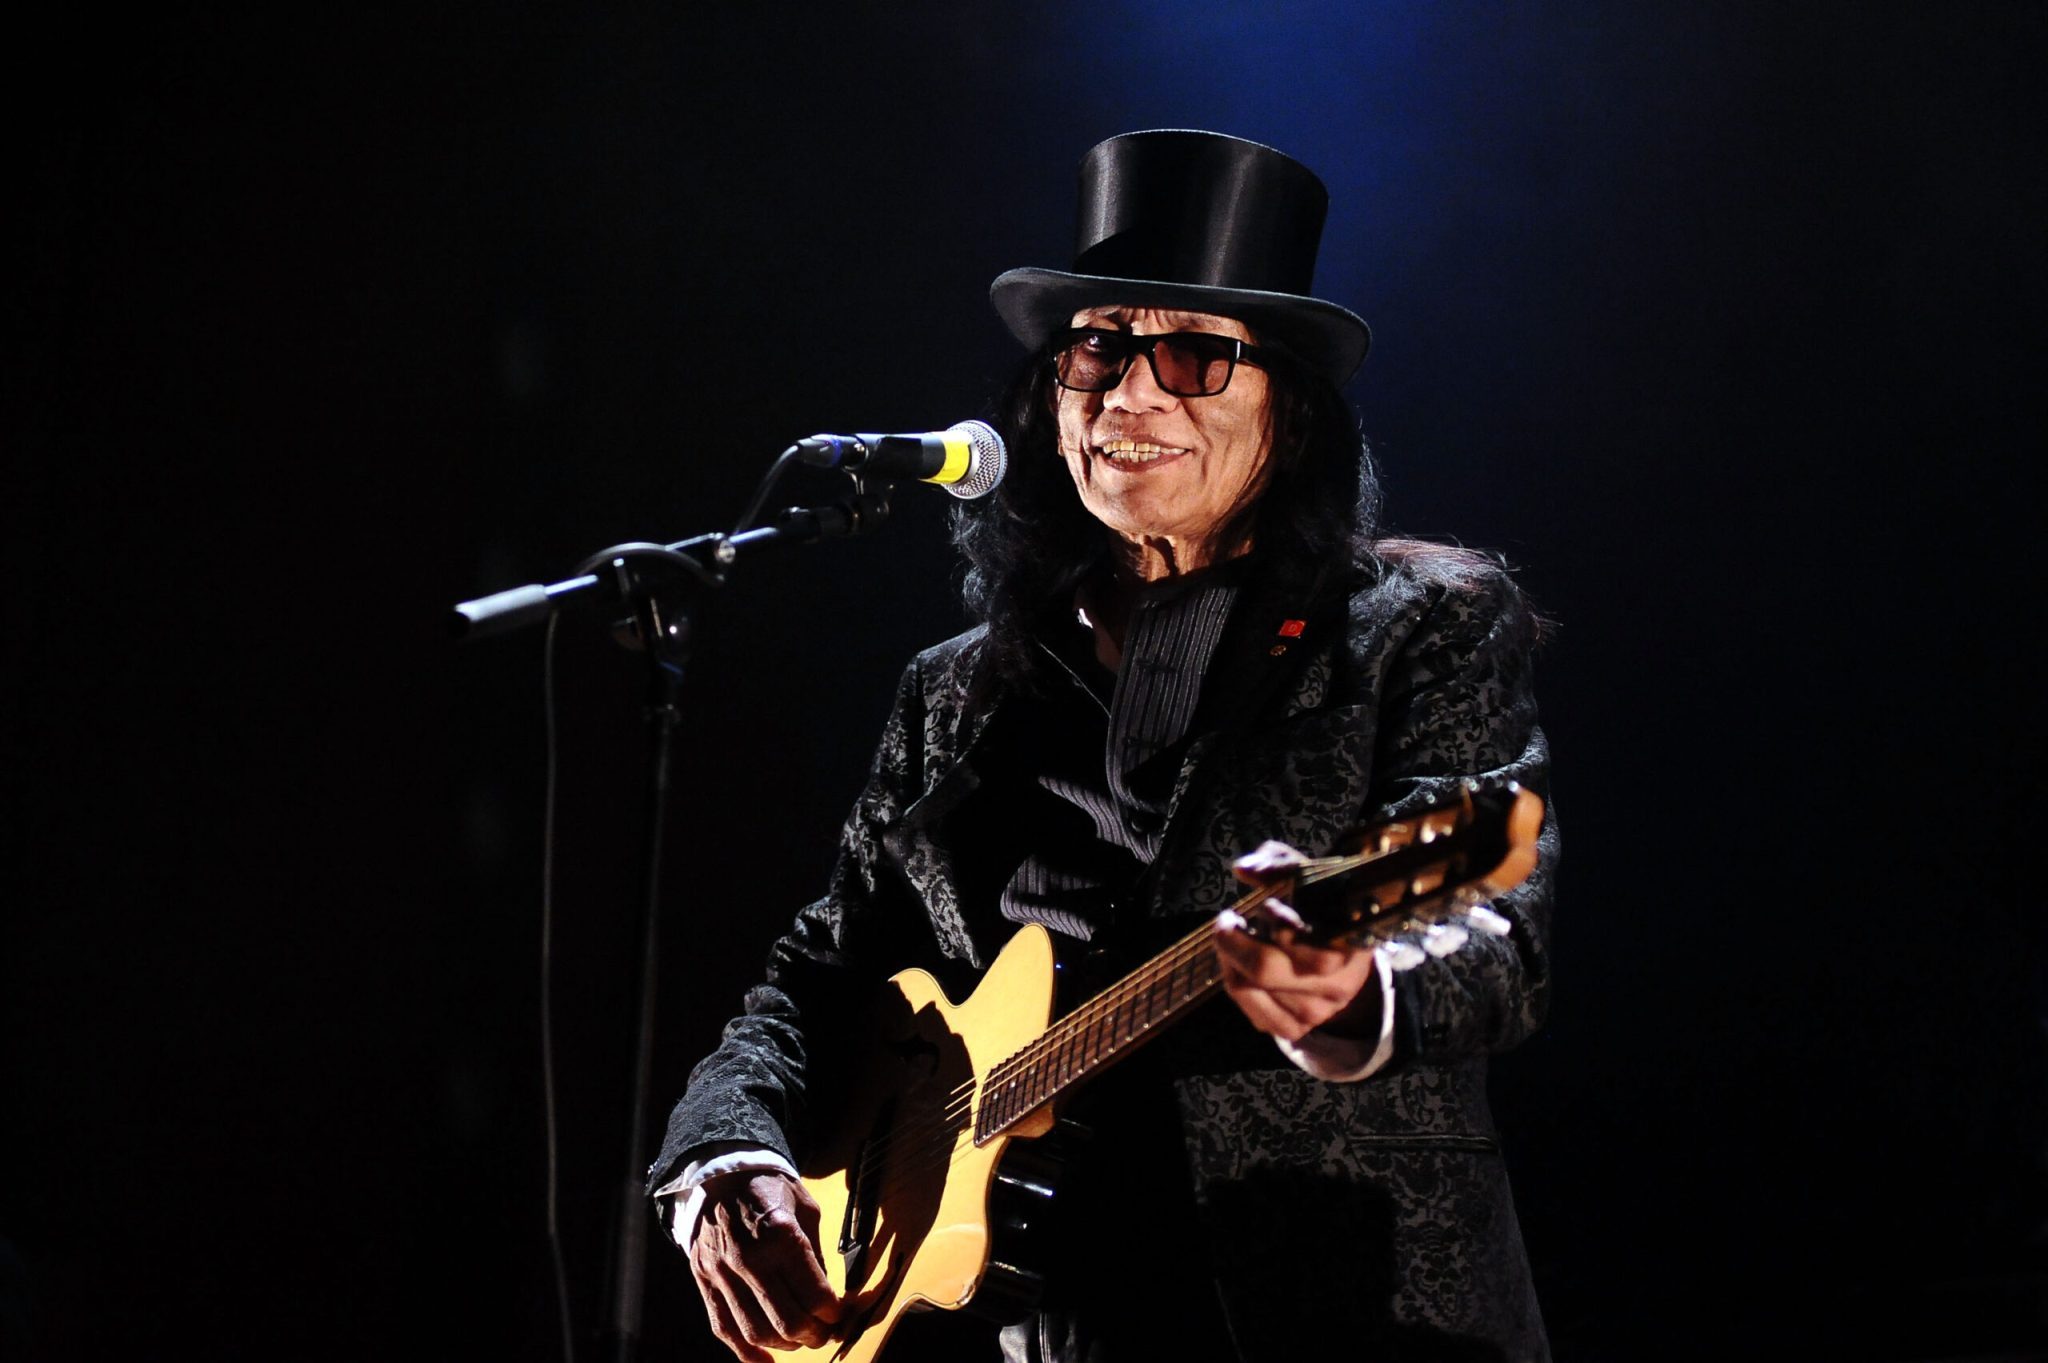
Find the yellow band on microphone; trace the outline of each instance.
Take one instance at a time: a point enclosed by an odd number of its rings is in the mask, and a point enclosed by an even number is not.
[[[942,438],[946,456],[944,464],[939,471],[929,476],[925,481],[940,484],[955,483],[965,476],[971,463],[972,446],[968,439],[947,433]]]

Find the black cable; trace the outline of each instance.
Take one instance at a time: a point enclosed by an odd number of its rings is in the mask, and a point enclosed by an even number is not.
[[[737,535],[750,528],[764,505],[772,488],[786,468],[796,461],[797,447],[793,445],[781,453],[773,463],[756,489],[745,510],[728,537]]]
[[[557,1299],[564,1363],[575,1363],[574,1334],[568,1280],[558,1218],[559,1160],[552,1011],[552,947],[559,762],[558,721],[555,688],[556,643],[560,614],[550,614],[543,646],[543,691],[546,761],[542,840],[540,964],[541,1049],[546,1156],[545,1222]],[[796,446],[789,447],[772,463],[731,534],[737,535],[751,526],[783,471],[796,460]],[[577,570],[586,573],[621,549],[661,551],[663,546],[634,544],[603,551]],[[669,553],[670,557],[708,583],[717,579],[689,555]]]
[[[558,747],[555,662],[559,613],[549,617],[544,643],[543,675],[546,763],[543,817],[540,958],[541,1046],[546,1149],[545,1221],[557,1297],[564,1363],[574,1363],[574,1335],[566,1269],[558,1221],[558,1169],[557,1112],[552,1021],[552,963],[553,898],[558,780]]]

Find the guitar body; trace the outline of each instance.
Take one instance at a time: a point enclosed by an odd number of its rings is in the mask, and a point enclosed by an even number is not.
[[[1033,924],[1017,932],[964,1003],[951,1004],[930,974],[913,970],[893,976],[871,1038],[873,1055],[835,1129],[799,1172],[821,1211],[818,1247],[844,1312],[832,1342],[791,1352],[802,1363],[872,1363],[904,1311],[926,1306],[1014,1318],[1034,1301],[1038,1280],[1012,1251],[1045,1225],[1052,1196],[1054,1110],[1063,1096],[1224,991],[1210,923],[1206,922],[1054,1023],[1055,963],[1049,932]],[[1352,852],[1321,858],[1269,854],[1234,908],[1240,915],[1279,895],[1313,918],[1318,938],[1405,945],[1412,966],[1426,948],[1392,941],[1397,932],[1419,931],[1433,955],[1455,950],[1473,931],[1506,934],[1509,922],[1479,904],[1519,884],[1536,864],[1543,802],[1515,784],[1467,781],[1438,806],[1364,830]],[[1440,927],[1447,914],[1470,926]]]
[[[1054,1125],[1050,1106],[978,1147],[973,1140],[985,1074],[1046,1032],[1054,1003],[1054,959],[1050,935],[1035,924],[1016,933],[966,1001],[954,1006],[927,972],[908,970],[893,976],[865,1082],[834,1133],[799,1172],[822,1211],[818,1235],[828,1275],[846,1307],[834,1341],[787,1354],[804,1363],[866,1363],[877,1356],[904,1310],[925,1306],[953,1309],[1017,1288],[1029,1289],[1019,1272],[992,1265],[1000,1225],[1029,1221],[1047,1195],[1042,1179],[1015,1171],[1029,1160],[1004,1158],[1015,1141],[1042,1135]]]

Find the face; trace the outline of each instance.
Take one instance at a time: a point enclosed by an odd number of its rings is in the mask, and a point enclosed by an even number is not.
[[[1270,459],[1269,390],[1266,372],[1252,364],[1239,362],[1224,392],[1210,397],[1180,398],[1161,390],[1143,356],[1134,359],[1118,387],[1102,394],[1056,389],[1059,446],[1086,510],[1125,539],[1140,544],[1173,543],[1176,558],[1202,561],[1231,549],[1214,543],[1223,526],[1263,491]],[[1201,330],[1252,342],[1252,334],[1239,322],[1210,314],[1114,307],[1076,312],[1071,325],[1148,334]]]

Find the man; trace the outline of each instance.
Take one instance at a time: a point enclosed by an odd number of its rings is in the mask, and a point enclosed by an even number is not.
[[[1353,419],[1338,392],[1369,345],[1362,320],[1309,294],[1327,194],[1311,171],[1272,149],[1216,134],[1174,131],[1111,138],[1083,159],[1080,250],[1074,271],[1012,270],[993,284],[995,309],[1032,354],[1005,399],[1012,472],[994,495],[957,513],[969,603],[986,623],[914,660],[845,835],[829,891],[772,950],[768,973],[677,1106],[651,1183],[691,1261],[715,1331],[742,1359],[828,1339],[841,1313],[822,1271],[817,1209],[791,1175],[813,1130],[813,1098],[842,1074],[836,1042],[866,985],[908,965],[930,968],[960,996],[1022,922],[1046,924],[1067,953],[1121,970],[1207,914],[1229,996],[1090,1089],[1093,1143],[1061,1208],[1042,1306],[1000,1335],[1004,1357],[1019,1360],[1348,1357],[1533,1359],[1548,1355],[1484,1091],[1485,1056],[1529,1035],[1545,1010],[1551,825],[1536,876],[1493,905],[1512,929],[1396,974],[1392,951],[1296,943],[1277,904],[1260,934],[1229,913],[1234,858],[1271,839],[1321,853],[1353,829],[1437,800],[1462,777],[1504,775],[1547,794],[1547,755],[1527,686],[1535,620],[1497,566],[1459,550],[1375,538],[1376,489]]]

